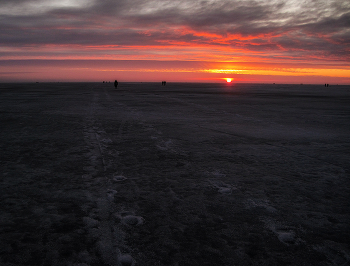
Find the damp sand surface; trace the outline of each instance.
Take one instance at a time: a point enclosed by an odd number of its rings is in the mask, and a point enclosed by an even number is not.
[[[76,266],[121,265],[192,265],[350,265],[350,260],[350,178],[350,86],[297,85],[215,84],[145,83],[120,83],[117,90],[110,83],[36,83],[32,84],[0,84],[0,201],[0,264],[6,266],[29,265],[72,265]]]

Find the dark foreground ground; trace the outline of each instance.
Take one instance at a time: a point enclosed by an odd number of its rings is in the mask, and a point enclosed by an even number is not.
[[[160,84],[120,84],[117,91],[109,84],[0,84],[0,201],[0,266],[21,265],[147,265],[350,265],[350,179],[350,88],[345,86],[244,85],[208,84],[169,84],[165,87]]]

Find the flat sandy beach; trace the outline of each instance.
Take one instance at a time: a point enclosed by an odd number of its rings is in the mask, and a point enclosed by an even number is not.
[[[217,84],[166,83],[119,83],[118,89],[114,89],[113,83],[60,83],[0,84],[0,201],[0,266],[38,265],[72,265],[76,266],[133,265],[145,266],[168,265],[178,266],[217,265],[350,265],[350,86],[301,85]]]

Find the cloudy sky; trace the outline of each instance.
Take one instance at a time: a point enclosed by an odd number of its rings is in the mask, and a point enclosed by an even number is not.
[[[203,1],[187,0],[73,0],[0,0],[0,81],[31,81],[35,80],[50,81],[94,81],[118,79],[122,81],[156,81],[164,79],[175,81],[217,82],[226,77],[232,77],[238,82],[332,83],[350,84],[350,2],[338,0],[209,0]]]

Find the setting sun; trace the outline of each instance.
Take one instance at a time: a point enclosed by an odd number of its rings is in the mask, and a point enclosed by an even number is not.
[[[225,78],[226,82],[228,83],[232,82],[233,79],[231,78]]]

